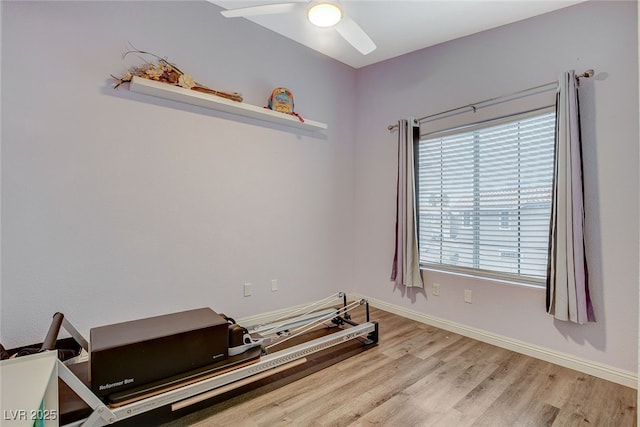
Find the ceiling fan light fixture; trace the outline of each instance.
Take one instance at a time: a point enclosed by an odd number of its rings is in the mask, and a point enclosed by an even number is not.
[[[311,6],[307,12],[307,16],[310,22],[319,27],[327,28],[336,25],[342,18],[342,11],[339,6],[333,3],[328,3],[325,2],[321,3],[317,3]]]

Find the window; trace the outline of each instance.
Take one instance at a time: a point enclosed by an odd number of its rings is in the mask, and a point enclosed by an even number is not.
[[[510,227],[509,219],[510,211],[503,211],[501,212],[500,223],[500,228],[503,229],[509,229]]]
[[[546,277],[553,174],[554,150],[555,112],[547,110],[540,111],[472,127],[423,136],[418,143],[416,164],[418,227],[421,266],[532,283],[544,283]]]

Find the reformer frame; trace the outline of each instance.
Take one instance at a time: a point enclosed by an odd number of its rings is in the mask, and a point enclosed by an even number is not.
[[[173,389],[117,407],[111,407],[95,395],[68,367],[74,360],[63,362],[58,359],[58,376],[93,410],[87,418],[66,424],[65,427],[94,427],[112,424],[169,405],[172,411],[178,410],[303,364],[307,361],[306,356],[352,340],[359,340],[364,346],[375,345],[378,341],[378,322],[370,321],[368,301],[363,299],[347,304],[347,295],[341,292],[320,301],[293,311],[304,311],[300,315],[289,317],[294,313],[288,312],[279,318],[268,323],[244,327],[251,333],[266,336],[267,345],[262,344],[262,354],[256,362],[207,378],[195,381]],[[301,336],[312,329],[330,321],[329,327],[346,327],[322,337],[271,353],[271,349],[294,337]],[[88,352],[88,342],[65,318],[61,326]],[[360,325],[352,320],[350,311],[364,304],[366,321]],[[332,298],[342,299],[342,307],[314,311],[319,304],[325,304]]]

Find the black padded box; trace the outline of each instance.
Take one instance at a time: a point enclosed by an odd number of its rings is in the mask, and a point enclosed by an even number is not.
[[[103,398],[110,394],[156,382],[223,361],[228,358],[228,323],[224,318],[209,308],[203,308],[93,328],[90,331],[90,366],[89,373],[91,388],[97,395]]]

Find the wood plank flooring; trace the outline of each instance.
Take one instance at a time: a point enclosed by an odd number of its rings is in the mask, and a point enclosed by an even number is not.
[[[252,385],[212,400],[203,409],[162,425],[167,427],[200,426],[431,426],[454,427],[475,426],[560,426],[621,427],[636,426],[636,390],[626,387],[417,322],[371,308],[371,319],[380,322],[380,343],[365,350],[351,342],[343,348],[327,351],[310,361],[301,368]],[[354,314],[355,321],[363,320]]]

